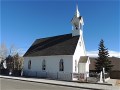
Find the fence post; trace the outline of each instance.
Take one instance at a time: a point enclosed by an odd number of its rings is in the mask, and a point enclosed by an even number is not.
[[[46,79],[48,77],[48,73],[46,71]]]
[[[58,78],[58,71],[57,73],[57,80]]]
[[[37,70],[36,72],[36,78],[37,76]]]

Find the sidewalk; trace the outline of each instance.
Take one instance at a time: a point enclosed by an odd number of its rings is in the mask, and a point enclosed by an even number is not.
[[[66,86],[71,87],[82,88],[87,89],[102,90],[120,90],[120,87],[119,86],[115,86],[109,85],[99,84],[85,83],[72,82],[64,81],[50,80],[45,79],[31,78],[18,77],[8,76],[4,76],[0,75],[0,78],[4,78],[18,80],[31,82],[42,83],[55,85]]]

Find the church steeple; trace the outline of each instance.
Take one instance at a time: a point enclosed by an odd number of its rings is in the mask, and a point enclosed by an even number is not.
[[[73,29],[72,27],[72,36],[75,36],[83,34],[82,33],[84,22],[83,23],[83,18],[84,17],[80,16],[80,13],[78,9],[78,5],[76,5],[76,9],[75,14],[71,21]]]
[[[79,17],[80,15],[78,8],[78,5],[76,3],[76,12],[75,13],[76,17]]]

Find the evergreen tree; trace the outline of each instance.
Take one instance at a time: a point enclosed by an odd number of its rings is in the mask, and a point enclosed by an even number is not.
[[[102,71],[103,67],[104,67],[106,72],[109,72],[111,69],[113,65],[111,65],[111,61],[109,59],[109,54],[108,49],[106,49],[104,45],[104,41],[101,39],[99,46],[99,47],[98,51],[99,49],[98,58],[96,58],[96,66],[95,64],[96,68],[97,73],[98,72]]]

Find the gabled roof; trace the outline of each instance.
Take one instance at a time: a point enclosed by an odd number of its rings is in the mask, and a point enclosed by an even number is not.
[[[77,43],[79,39],[79,36],[72,36],[72,34],[64,34],[66,35],[52,36],[54,37],[43,38],[35,40],[35,41],[32,45],[27,51],[24,56],[24,57],[35,56],[43,56],[58,55],[73,55],[75,51]]]
[[[90,58],[87,56],[81,56],[79,60],[79,63],[87,63],[87,60]]]

